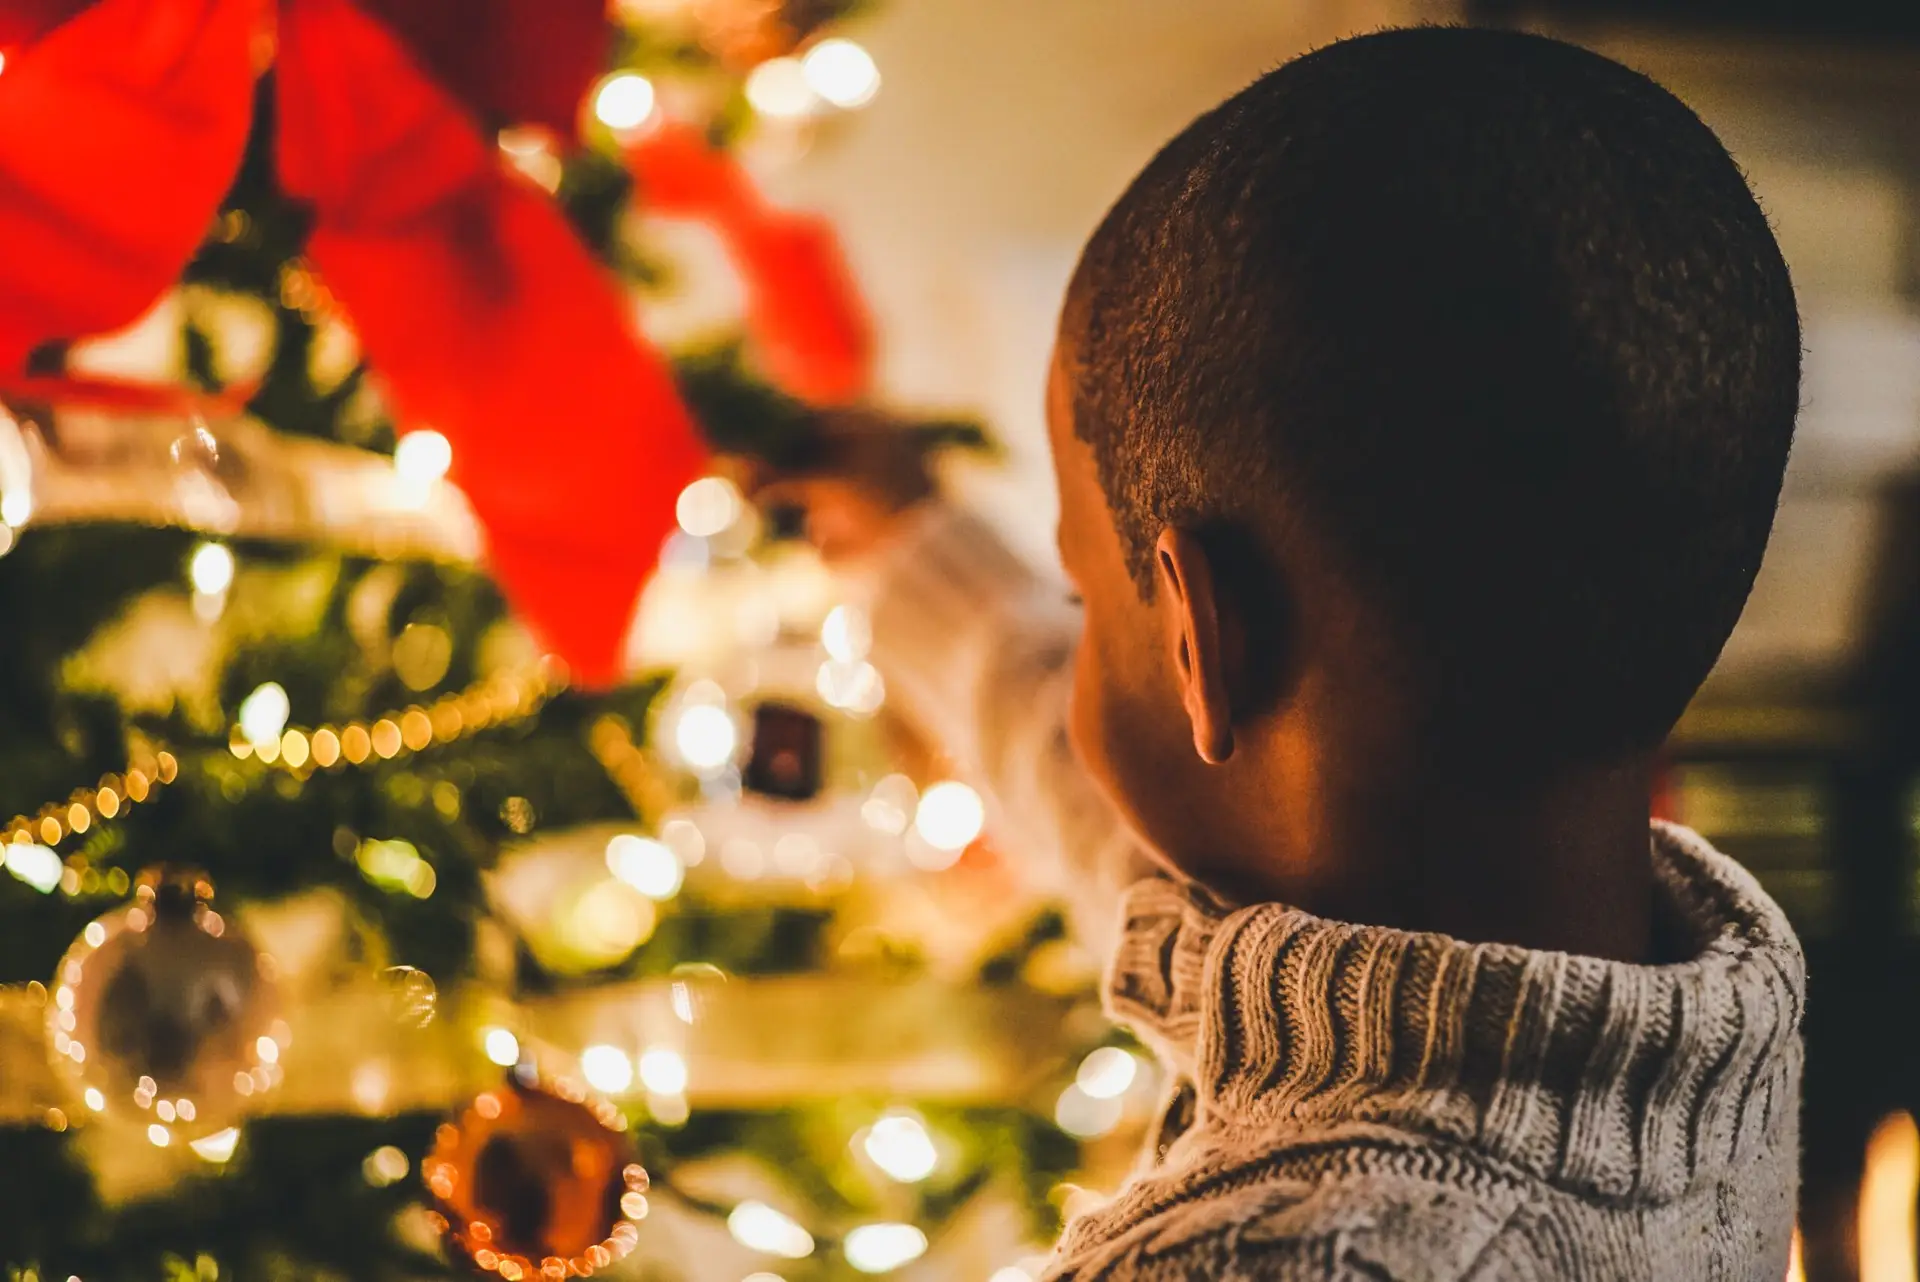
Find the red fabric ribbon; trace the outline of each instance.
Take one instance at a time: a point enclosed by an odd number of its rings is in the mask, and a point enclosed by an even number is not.
[[[700,132],[683,125],[664,123],[629,146],[627,156],[648,210],[665,216],[698,219],[715,228],[747,290],[747,327],[769,378],[786,391],[816,405],[838,405],[857,400],[869,390],[873,360],[871,325],[833,230],[823,219],[769,206],[735,159],[710,147]]]
[[[231,183],[251,121],[254,64],[277,19],[278,156],[282,186],[315,209],[308,252],[353,325],[402,422],[439,428],[454,445],[454,473],[488,531],[491,567],[522,615],[585,683],[615,680],[634,601],[672,524],[675,495],[701,468],[702,449],[664,361],[638,338],[626,301],[548,199],[503,169],[489,138],[501,121],[530,121],[568,132],[587,84],[602,64],[606,34],[603,0],[106,0],[85,4],[27,0],[0,36],[0,297],[0,376],[17,370],[34,345],[124,326],[181,274]]]

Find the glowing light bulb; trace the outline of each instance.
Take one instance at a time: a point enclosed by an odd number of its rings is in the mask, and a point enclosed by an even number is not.
[[[730,762],[737,747],[738,733],[733,721],[725,708],[708,704],[689,706],[681,714],[674,728],[674,742],[681,758],[692,768],[702,771],[718,770]]]
[[[680,889],[684,879],[684,868],[678,855],[662,841],[621,833],[611,839],[606,848],[606,863],[613,875],[642,894],[656,900],[671,899]]]
[[[603,81],[594,95],[594,114],[603,124],[616,131],[632,130],[642,124],[652,112],[655,104],[655,91],[651,81],[630,71],[612,75]]]
[[[1062,1130],[1078,1138],[1089,1139],[1108,1134],[1119,1123],[1123,1110],[1121,1102],[1114,1098],[1097,1098],[1087,1093],[1076,1084],[1066,1087],[1056,1103],[1055,1120]]]
[[[150,1142],[157,1147],[167,1147],[171,1141],[171,1133],[168,1127],[155,1122],[147,1128],[147,1135]]]
[[[30,520],[33,508],[32,494],[25,487],[9,489],[0,494],[0,522],[16,530]]]
[[[858,108],[870,102],[880,89],[881,78],[874,60],[860,45],[843,38],[829,38],[815,45],[802,59],[802,70],[808,87],[822,99],[844,109]]]
[[[905,833],[919,805],[919,793],[912,781],[904,775],[895,774],[885,777],[876,784],[861,809],[861,816],[867,824],[879,831],[897,836]]]
[[[913,1225],[898,1223],[878,1223],[857,1227],[847,1234],[843,1246],[848,1263],[857,1270],[867,1273],[884,1273],[901,1267],[920,1257],[926,1250],[928,1243],[925,1233]]]
[[[238,711],[238,724],[243,735],[257,750],[263,745],[272,744],[277,748],[290,714],[290,701],[284,688],[275,682],[267,682],[258,687],[243,700]]]
[[[415,501],[423,499],[435,483],[447,475],[452,463],[452,445],[442,433],[429,429],[409,431],[398,439],[393,456],[393,465],[407,495]]]
[[[410,1169],[410,1163],[404,1152],[396,1146],[388,1145],[376,1149],[363,1161],[362,1172],[368,1184],[374,1187],[386,1187],[405,1177]]]
[[[44,845],[27,843],[6,846],[4,860],[7,870],[18,879],[44,894],[50,893],[60,885],[64,865],[57,853]]]
[[[88,1109],[94,1112],[102,1112],[106,1108],[104,1094],[96,1088],[88,1087],[84,1094],[84,1101]]]
[[[644,1087],[654,1095],[675,1096],[685,1093],[688,1082],[688,1069],[684,1059],[677,1051],[662,1047],[654,1047],[645,1051],[639,1059],[639,1077]]]
[[[1138,1060],[1125,1050],[1115,1047],[1102,1047],[1091,1052],[1082,1062],[1076,1075],[1076,1083],[1082,1092],[1095,1099],[1115,1099],[1125,1094],[1135,1081],[1139,1067]]]
[[[580,1062],[582,1075],[595,1089],[607,1094],[615,1094],[625,1091],[631,1086],[634,1075],[633,1063],[625,1053],[615,1046],[597,1043],[581,1051]]]
[[[938,1162],[937,1150],[924,1124],[915,1116],[905,1113],[891,1113],[877,1120],[867,1131],[862,1146],[867,1156],[889,1176],[900,1183],[918,1183],[931,1175]]]
[[[512,1067],[519,1061],[520,1049],[517,1038],[507,1029],[497,1027],[486,1030],[483,1040],[484,1051],[489,1061],[501,1067]]]
[[[683,490],[676,501],[676,518],[684,532],[697,537],[711,537],[721,534],[738,520],[744,511],[744,501],[737,488],[725,478],[709,476],[694,481]]]
[[[744,87],[747,100],[754,110],[769,117],[793,119],[808,115],[817,108],[821,99],[812,85],[800,60],[790,57],[777,57],[761,63],[748,74]]]
[[[984,826],[985,817],[984,806],[980,796],[968,785],[955,781],[946,781],[932,785],[921,798],[915,818],[915,828],[921,838],[937,850],[960,851],[978,837]]]
[[[737,1242],[751,1250],[792,1259],[806,1258],[814,1249],[814,1239],[804,1228],[784,1214],[763,1202],[748,1200],[737,1205],[727,1218],[729,1232]]]
[[[238,1128],[228,1127],[191,1142],[189,1146],[196,1155],[209,1162],[218,1164],[227,1162],[236,1150],[239,1134]]]
[[[204,542],[197,546],[190,558],[188,569],[189,579],[195,592],[207,595],[216,595],[226,592],[231,586],[235,573],[235,558],[228,546],[215,542]]]
[[[855,607],[843,604],[833,608],[823,620],[821,628],[821,642],[830,657],[838,662],[851,664],[867,658],[872,642],[871,624],[865,612]]]

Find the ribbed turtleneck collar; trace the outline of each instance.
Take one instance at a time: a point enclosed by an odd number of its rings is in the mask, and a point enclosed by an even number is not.
[[[1199,1127],[1238,1133],[1349,1121],[1387,1124],[1462,1141],[1541,1178],[1590,1195],[1666,1200],[1757,1151],[1777,1109],[1793,1108],[1805,980],[1802,952],[1785,918],[1745,870],[1686,829],[1656,823],[1650,846],[1663,915],[1678,923],[1684,962],[1641,965],[1329,921],[1274,903],[1232,910],[1171,881],[1144,881],[1127,893],[1122,936],[1107,986],[1111,1011],[1197,1085]]]

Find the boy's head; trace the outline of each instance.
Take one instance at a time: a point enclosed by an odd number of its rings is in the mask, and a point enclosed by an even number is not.
[[[1800,334],[1787,268],[1743,177],[1708,128],[1646,77],[1578,48],[1518,33],[1432,28],[1382,33],[1329,46],[1277,69],[1187,127],[1136,178],[1086,246],[1063,312],[1048,403],[1062,487],[1062,553],[1088,605],[1074,720],[1087,763],[1159,846],[1222,838],[1209,816],[1246,790],[1245,770],[1288,771],[1348,787],[1371,770],[1425,773],[1388,789],[1494,774],[1520,789],[1644,759],[1662,741],[1715,661],[1745,602],[1768,538],[1799,403]]]

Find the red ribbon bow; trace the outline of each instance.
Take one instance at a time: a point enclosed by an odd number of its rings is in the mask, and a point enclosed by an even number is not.
[[[16,373],[37,344],[125,326],[181,275],[235,175],[252,121],[255,72],[271,58],[276,68],[279,183],[315,212],[308,253],[349,318],[401,421],[439,428],[454,445],[454,473],[488,532],[491,568],[528,622],[589,683],[615,679],[635,598],[672,523],[675,497],[700,468],[703,453],[666,363],[636,336],[632,308],[544,195],[505,169],[482,122],[537,122],[569,135],[579,100],[605,57],[604,0],[5,0],[0,26],[0,376]]]

